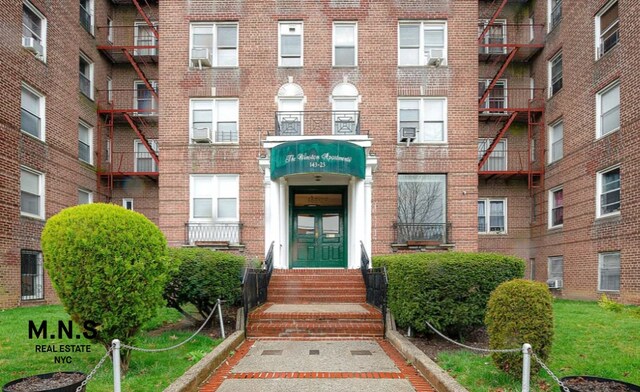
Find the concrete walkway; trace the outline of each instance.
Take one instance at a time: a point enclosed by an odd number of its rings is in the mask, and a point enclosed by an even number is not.
[[[236,351],[200,388],[200,392],[226,392],[259,391],[265,392],[286,391],[306,392],[317,391],[345,392],[352,391],[380,391],[403,392],[419,391],[430,392],[435,391],[428,383],[395,349],[391,344],[382,339],[340,339],[332,340],[308,338],[308,339],[286,339],[246,340]]]

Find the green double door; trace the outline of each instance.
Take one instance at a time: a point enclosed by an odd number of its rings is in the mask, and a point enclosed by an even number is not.
[[[294,208],[292,212],[292,225],[291,268],[346,268],[346,242],[344,212],[343,208],[319,207]]]

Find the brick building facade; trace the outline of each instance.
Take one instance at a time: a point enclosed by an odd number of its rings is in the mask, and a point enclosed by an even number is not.
[[[633,4],[594,0],[578,10],[566,1],[402,1],[331,0],[308,2],[199,0],[195,1],[81,0],[79,21],[76,2],[25,0],[22,5],[4,1],[2,41],[0,191],[0,308],[55,301],[55,296],[40,266],[39,235],[45,219],[65,207],[88,201],[108,201],[142,213],[158,224],[172,246],[206,246],[260,258],[273,242],[276,267],[358,267],[361,245],[370,253],[459,250],[496,251],[518,255],[528,261],[527,277],[549,282],[557,296],[596,299],[603,291],[627,303],[640,303],[636,201],[633,196],[640,149],[632,145],[636,49],[630,16],[639,13]]]

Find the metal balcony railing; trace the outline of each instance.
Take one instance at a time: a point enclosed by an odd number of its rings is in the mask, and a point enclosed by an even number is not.
[[[543,167],[543,158],[538,156],[537,152],[531,152],[527,150],[515,150],[507,148],[503,148],[501,144],[498,144],[479,171],[481,174],[498,173],[504,172],[507,173],[524,173],[530,171],[540,171]],[[478,163],[484,155],[489,143],[479,147],[478,152]]]
[[[103,169],[102,173],[135,175],[136,173],[153,174],[158,174],[158,165],[153,159],[150,153],[146,151],[140,152],[131,152],[113,152],[105,157],[105,161],[102,165]]]
[[[140,84],[137,89],[125,89],[97,90],[98,111],[126,112],[134,116],[158,116],[158,101],[151,92],[145,85]]]
[[[396,231],[396,243],[409,245],[414,244],[433,245],[446,244],[451,243],[451,223],[395,223],[394,227]]]
[[[515,111],[525,111],[529,109],[536,110],[541,110],[544,106],[544,88],[505,88],[496,84],[492,89],[488,97],[479,108],[480,112],[486,114],[502,114]],[[479,90],[479,101],[484,91]]]
[[[124,55],[123,50],[126,50],[131,56],[152,59],[158,56],[159,45],[153,29],[147,23],[139,22],[134,25],[120,26],[98,26],[96,36],[98,43],[98,49],[109,56],[115,62],[127,62],[130,60]],[[154,24],[154,28],[158,29],[158,25]]]
[[[543,24],[508,24],[494,22],[485,34],[479,45],[479,53],[484,54],[506,54],[509,48],[513,48],[540,47],[544,46],[544,39],[545,37]],[[481,22],[478,26],[478,38],[481,35],[486,25]]]
[[[241,235],[242,223],[229,223],[209,222],[199,223],[189,222],[185,224],[186,245],[195,245],[198,243],[216,243],[241,244]]]
[[[299,136],[303,135],[308,136],[331,135],[360,135],[360,111],[278,111],[275,115],[275,134],[278,136]]]

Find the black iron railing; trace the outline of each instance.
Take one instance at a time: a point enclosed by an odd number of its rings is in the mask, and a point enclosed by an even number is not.
[[[190,245],[200,242],[225,242],[231,244],[241,244],[241,235],[242,223],[196,223],[190,222],[185,224],[186,236],[186,243]]]
[[[369,257],[363,243],[361,242],[361,269],[366,289],[366,299],[367,303],[380,309],[383,319],[384,326],[386,332],[386,319],[387,297],[388,279],[386,267],[371,267]]]
[[[451,223],[395,223],[394,227],[396,230],[396,243],[401,244],[409,244],[412,242],[417,242],[432,243],[436,245],[451,243]]]
[[[359,111],[278,111],[275,115],[275,134],[278,136],[296,136],[307,135],[311,136],[326,135],[360,135],[360,130]]]
[[[246,268],[243,275],[242,284],[242,293],[244,316],[244,322],[246,327],[249,311],[257,306],[266,302],[267,300],[267,292],[269,283],[273,269],[273,251],[274,243],[272,242],[266,256],[263,264],[261,268]]]

